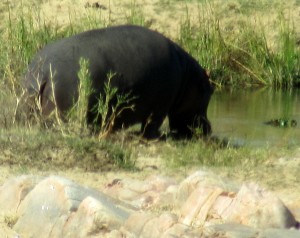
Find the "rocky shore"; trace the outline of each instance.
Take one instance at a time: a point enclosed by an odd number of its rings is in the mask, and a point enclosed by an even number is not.
[[[286,237],[295,238],[300,236],[299,224],[297,218],[300,209],[296,207],[288,207],[273,193],[264,189],[255,183],[237,185],[232,182],[223,180],[213,173],[204,171],[197,171],[179,183],[171,178],[157,175],[151,176],[143,181],[134,179],[115,179],[104,185],[102,191],[89,188],[62,177],[56,176],[44,176],[25,175],[8,179],[0,188],[0,207],[1,215],[14,232],[15,237],[135,237],[222,237],[226,238],[243,237]]]

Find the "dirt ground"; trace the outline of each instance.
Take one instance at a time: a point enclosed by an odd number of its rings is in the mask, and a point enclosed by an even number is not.
[[[151,28],[164,32],[166,35],[173,36],[177,35],[180,21],[184,20],[187,11],[196,19],[198,15],[198,4],[195,2],[176,1],[162,0],[147,0],[143,1],[139,0],[103,0],[99,1],[91,0],[41,0],[37,1],[31,0],[25,0],[21,1],[15,0],[0,3],[0,8],[4,9],[0,13],[6,17],[7,17],[7,6],[11,6],[12,16],[21,9],[26,13],[29,6],[31,13],[38,13],[37,8],[42,13],[39,17],[45,20],[46,23],[55,24],[62,26],[70,24],[70,22],[87,16],[87,15],[100,17],[100,19],[107,23],[110,22],[115,25],[124,23],[131,16],[133,10],[137,14],[141,13],[145,18],[146,25],[151,25]]]
[[[70,18],[78,18],[94,12],[101,14],[101,18],[107,21],[111,21],[115,24],[121,23],[126,21],[126,16],[130,16],[130,11],[134,3],[136,11],[141,11],[145,17],[145,21],[152,28],[163,32],[174,39],[178,33],[180,22],[185,19],[187,10],[192,20],[196,21],[201,8],[197,1],[145,0],[103,0],[99,1],[73,0],[25,0],[21,1],[17,0],[11,0],[0,2],[0,18],[8,17],[7,9],[7,5],[10,4],[12,13],[16,12],[29,6],[33,9],[39,7],[46,22],[58,24],[63,26],[69,24]],[[297,218],[300,219],[300,197],[299,181],[294,176],[300,167],[300,149],[299,153],[292,158],[275,158],[259,170],[247,172],[235,171],[230,171],[226,168],[218,168],[213,170],[221,175],[230,177],[240,183],[246,180],[256,182],[270,189],[288,205],[293,208],[297,207],[299,208],[296,212]],[[165,169],[164,165],[159,158],[151,157],[139,157],[137,160],[137,166],[143,169],[138,172],[128,172],[122,171],[117,174],[113,172],[98,173],[86,172],[79,168],[67,170],[43,171],[31,170],[33,171],[24,171],[18,167],[0,166],[0,186],[8,178],[26,173],[45,175],[53,174],[62,176],[73,180],[83,185],[89,186],[100,190],[105,184],[113,179],[128,177],[142,179],[152,174],[161,174],[174,177],[179,181],[196,170],[203,169],[198,167],[185,170],[172,171]],[[240,8],[238,1],[227,1],[223,4],[226,1],[212,1],[211,7],[217,6],[216,10],[218,14],[226,16],[226,25],[235,20],[234,11]],[[13,237],[14,233],[6,224],[5,217],[0,216],[0,237]],[[295,1],[286,1],[286,11],[290,11],[290,14],[295,17],[295,22],[299,22],[300,14],[300,6],[292,7]],[[263,16],[265,13],[258,13],[253,19],[260,14],[267,27],[272,25],[272,19],[276,18],[275,10],[272,10],[268,16]],[[269,176],[271,169],[277,173],[275,177]]]
[[[285,17],[292,19],[297,32],[300,32],[300,25],[295,23],[300,21],[300,5],[299,1],[289,0],[283,2],[279,0],[271,1],[250,1],[230,0],[225,2],[222,0],[214,0],[210,1],[196,0],[187,1],[183,0],[103,0],[99,1],[95,0],[29,0],[9,0],[0,2],[0,16],[8,18],[8,6],[10,6],[11,18],[19,17],[21,8],[23,13],[29,11],[49,24],[57,24],[61,26],[67,25],[74,20],[83,18],[89,16],[96,16],[107,23],[109,22],[115,25],[124,23],[133,15],[142,15],[144,20],[145,24],[155,30],[159,30],[171,38],[176,38],[180,29],[180,23],[184,22],[188,18],[192,23],[197,21],[202,17],[216,16],[220,21],[220,26],[229,31],[238,30],[236,22],[250,22],[266,28],[266,31],[271,37],[274,33],[273,29],[274,25],[279,23],[277,21],[279,13],[284,12]]]

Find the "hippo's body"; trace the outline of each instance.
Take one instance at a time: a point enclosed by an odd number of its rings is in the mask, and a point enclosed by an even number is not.
[[[99,95],[104,93],[104,84],[107,80],[107,76],[110,72],[114,75],[111,81],[111,86],[117,88],[120,94],[130,93],[135,99],[131,102],[134,106],[134,110],[124,110],[115,120],[114,129],[138,123],[142,124],[142,133],[145,138],[154,138],[159,136],[159,129],[165,117],[168,116],[170,129],[180,136],[191,137],[191,128],[201,127],[205,136],[211,132],[211,127],[207,117],[207,107],[213,90],[205,71],[192,57],[176,44],[159,33],[142,27],[126,25],[88,31],[71,37],[62,39],[46,46],[35,56],[25,76],[25,86],[29,96],[38,96],[40,99],[42,115],[48,115],[56,106],[61,115],[71,109],[78,97],[78,87],[79,81],[78,74],[80,67],[79,62],[80,58],[88,60],[93,92],[89,98],[87,118],[88,124],[99,123],[101,119],[96,120],[95,106],[98,101]]]

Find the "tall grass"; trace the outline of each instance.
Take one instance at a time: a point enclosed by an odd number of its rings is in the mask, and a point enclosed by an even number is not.
[[[137,1],[133,0],[130,5],[129,10],[126,14],[126,23],[128,24],[132,24],[137,25],[144,26],[146,25],[146,21],[143,13],[141,8],[137,6],[136,2]]]
[[[254,86],[261,85],[284,89],[299,86],[300,76],[300,48],[297,44],[296,32],[292,23],[292,19],[286,19],[279,13],[277,28],[278,35],[275,46],[271,45],[264,28],[250,23],[240,22],[239,31],[233,35],[226,33],[219,20],[213,10],[209,9],[200,9],[199,19],[197,24],[192,24],[187,10],[186,18],[181,25],[178,41],[189,52],[198,59],[204,67],[210,70],[211,79],[218,87],[227,86],[235,87]]]
[[[14,91],[17,90],[21,78],[32,58],[36,52],[47,44],[61,38],[66,37],[85,30],[104,26],[107,24],[101,19],[101,15],[98,15],[86,12],[82,17],[81,21],[75,20],[75,14],[70,13],[70,23],[66,26],[59,26],[55,20],[49,24],[41,17],[41,13],[38,7],[31,8],[26,11],[21,10],[13,14],[8,4],[7,10],[9,14],[3,31],[0,37],[0,48],[1,52],[0,57],[0,73],[9,89]]]
[[[131,102],[136,98],[129,93],[125,93],[118,92],[118,89],[112,86],[112,81],[115,76],[118,77],[116,73],[109,72],[107,76],[107,80],[104,84],[104,90],[102,94],[100,93],[97,98],[98,102],[93,109],[96,113],[96,117],[94,123],[100,122],[99,128],[98,139],[104,138],[111,133],[115,123],[115,121],[120,115],[123,111],[128,110],[134,110],[135,105]]]
[[[124,93],[118,92],[117,88],[112,86],[112,80],[118,75],[115,73],[109,72],[106,77],[103,90],[99,92],[92,88],[92,81],[89,69],[89,61],[85,59],[81,58],[79,63],[80,67],[78,74],[79,81],[78,86],[78,98],[74,98],[74,105],[67,114],[66,119],[72,128],[79,128],[80,134],[85,130],[91,130],[98,133],[99,140],[110,134],[113,128],[116,118],[125,110],[133,110],[135,106],[131,103],[134,98],[130,93],[122,94]],[[87,115],[91,112],[95,117],[92,122],[92,126],[87,124]],[[91,108],[89,108],[89,101],[91,97],[96,97],[97,103]],[[56,117],[57,121],[61,120]]]
[[[6,30],[1,36],[1,48],[2,52],[1,56],[0,67],[1,71],[5,78],[11,82],[19,80],[31,59],[34,54],[41,48],[48,43],[53,40],[59,38],[63,35],[59,30],[58,26],[48,25],[44,22],[38,17],[36,18],[30,13],[26,13],[21,11],[19,17],[13,21],[11,18],[11,11],[8,7],[9,14],[9,18],[7,24]]]
[[[73,108],[71,108],[67,116],[68,118],[69,123],[72,122],[79,125],[80,129],[82,130],[87,128],[87,125],[86,116],[88,112],[88,106],[87,108],[89,98],[93,92],[92,86],[92,82],[90,76],[89,68],[89,64],[88,60],[81,58],[79,63],[80,67],[80,69],[78,73],[79,82],[78,83],[78,97],[76,100],[74,97],[74,104]]]
[[[243,86],[267,85],[279,88],[289,88],[300,84],[300,52],[292,19],[287,19],[279,12],[277,27],[273,30],[278,33],[275,46],[271,45],[264,28],[258,25],[242,22],[238,25],[239,30],[232,35],[225,31],[220,20],[214,10],[207,4],[199,7],[198,22],[191,22],[188,10],[186,12],[186,17],[182,22],[178,36],[178,43],[199,60],[204,67],[210,70],[212,80],[219,86]],[[55,24],[50,25],[45,23],[36,9],[37,14],[33,16],[32,11],[23,11],[16,13],[20,16],[12,21],[11,11],[8,6],[9,16],[4,33],[0,37],[0,48],[1,52],[0,59],[0,75],[4,78],[5,86],[14,93],[18,93],[20,79],[32,57],[39,49],[53,40],[74,34],[80,31],[112,24],[101,19],[101,15],[93,14],[87,10],[79,22],[70,12],[70,22],[68,26],[60,27]],[[125,17],[127,23],[142,25],[146,25],[145,18],[141,10],[133,1]]]

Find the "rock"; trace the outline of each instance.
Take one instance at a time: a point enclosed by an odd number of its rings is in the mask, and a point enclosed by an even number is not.
[[[221,195],[223,191],[221,188],[215,187],[203,187],[199,186],[192,192],[186,201],[181,209],[180,213],[181,215],[181,222],[186,225],[201,226],[207,221],[209,212],[210,211],[219,195]]]
[[[162,233],[161,237],[166,238],[180,238],[182,237],[187,238],[203,238],[202,231],[199,229],[192,228],[183,224],[179,223],[177,223],[169,229],[163,234]]]
[[[170,213],[163,213],[162,215],[155,217],[150,220],[146,223],[145,224],[140,235],[141,236],[145,238],[159,237],[167,230],[177,223],[178,223],[178,220],[176,216]]]
[[[226,191],[224,186],[220,187],[218,185],[218,179],[204,179],[203,177],[204,173],[200,171],[191,175],[180,184],[177,195],[178,200],[177,204],[183,203],[180,210],[182,222],[187,225],[193,225],[198,226],[203,224],[222,223],[227,222],[247,225],[256,228],[286,228],[295,227],[297,223],[293,215],[280,199],[270,192],[262,189],[258,185],[252,184],[242,186],[238,192]]]
[[[261,237],[270,238],[281,238],[285,237],[292,238],[299,238],[300,236],[300,232],[299,230],[295,230],[277,229],[264,229],[266,230],[261,230]]]
[[[115,179],[104,188],[101,192],[82,186],[62,177],[52,176],[47,177],[23,176],[11,179],[0,187],[0,207],[4,218],[5,214],[15,219],[10,222],[14,230],[25,237],[85,237],[130,238],[141,237],[145,238],[160,237],[166,238],[183,237],[189,238],[208,237],[238,238],[263,237],[267,238],[288,237],[300,237],[299,224],[286,206],[272,192],[262,189],[257,184],[244,184],[239,188],[231,182],[224,184],[224,180],[211,173],[198,171],[179,184],[169,178],[161,176],[153,176],[142,181],[130,179]]]
[[[150,238],[157,237],[163,237],[167,238],[168,237],[173,238],[178,237],[201,237],[201,232],[197,231],[196,229],[183,224],[179,223],[176,215],[171,213],[167,212],[162,213],[161,215],[155,216],[151,213],[147,212],[138,212],[131,215],[127,221],[122,229],[128,231],[136,237]]]
[[[296,238],[300,237],[300,232],[299,230],[277,229],[272,228],[266,229],[254,229],[248,226],[235,224],[231,224],[227,223],[227,224],[214,225],[207,228],[206,231],[206,236],[209,237],[235,238],[251,238],[255,237],[268,238],[286,238],[284,237],[292,238]]]
[[[268,191],[261,189],[258,185],[254,184],[247,185],[243,185],[227,209],[232,212],[220,214],[228,222],[233,222],[248,225],[252,227],[259,228],[288,228],[295,227],[297,223],[294,217],[287,207],[283,203],[283,202],[272,193]]]
[[[174,196],[169,201],[173,208],[175,203],[179,209],[179,222],[187,226],[192,227],[207,226],[212,224],[227,223],[243,224],[253,228],[286,228],[295,227],[297,223],[293,215],[283,203],[272,193],[262,189],[258,186],[253,184],[244,185],[238,190],[233,183],[224,184],[219,177],[213,174],[201,171],[197,171],[182,182],[179,187],[174,184],[163,187],[167,190],[172,190],[177,187],[177,192],[172,192]],[[128,200],[132,204],[138,204],[137,200],[148,201],[148,207],[159,202],[149,202],[154,200],[159,201],[163,201],[166,194],[162,188],[158,194],[153,195],[155,189],[145,181],[138,182],[140,188],[148,188],[146,189],[137,189],[137,183],[125,182],[121,187],[115,187],[114,193],[109,193],[113,196],[119,195],[126,192],[124,188],[129,190],[129,195],[133,191],[141,191],[140,195],[137,193]],[[149,195],[152,190],[152,195],[152,199],[145,199]],[[224,190],[232,187],[234,191]],[[126,201],[126,197],[124,195],[121,200]],[[139,231],[134,233],[140,235]],[[145,208],[145,206],[140,206],[140,208]]]
[[[36,185],[39,182],[43,179],[43,177],[33,176],[27,176],[23,175],[25,176],[21,176],[10,179],[4,184],[0,187],[0,209],[1,213],[12,212],[16,212],[19,206],[23,200],[27,195]]]
[[[133,214],[129,217],[129,218],[125,223],[123,229],[129,231],[134,234],[138,237],[140,237],[144,228],[145,224],[155,217],[152,213],[146,212],[137,212]]]
[[[84,237],[98,229],[104,229],[110,231],[118,227],[128,218],[130,213],[128,207],[122,207],[122,204],[102,193],[79,185],[69,180],[60,177],[52,176],[43,180],[35,186],[22,202],[17,210],[18,220],[14,227],[15,230],[23,234],[33,237],[75,237]]]
[[[186,179],[181,182],[178,189],[176,194],[176,198],[177,206],[180,207],[184,204],[194,190],[198,187],[210,187],[208,186],[218,187],[224,190],[238,191],[238,187],[230,181],[226,181],[225,179],[220,177],[213,173],[206,171],[196,171],[196,172],[187,177]]]
[[[99,234],[118,229],[124,222],[128,218],[128,214],[124,214],[123,210],[113,212],[108,208],[107,203],[103,203],[96,199],[92,197],[86,197],[80,204],[77,211],[71,214],[68,219],[65,223],[61,234],[54,235],[54,237],[85,237],[89,234],[93,234],[94,233]],[[82,228],[78,229],[79,223]],[[58,228],[56,232],[59,232]]]
[[[206,236],[209,237],[213,237],[232,238],[250,238],[259,237],[258,232],[257,230],[250,227],[238,224],[219,224],[221,225],[217,225],[209,226],[206,230]]]
[[[110,196],[130,204],[134,206],[139,209],[149,207],[158,204],[162,205],[163,200],[168,197],[167,203],[173,202],[173,193],[176,190],[168,189],[176,185],[175,181],[169,178],[161,176],[152,176],[147,179],[143,181],[139,181],[132,179],[127,179],[119,180],[121,179],[116,179],[109,183],[103,191]],[[172,201],[168,200],[172,198]]]

